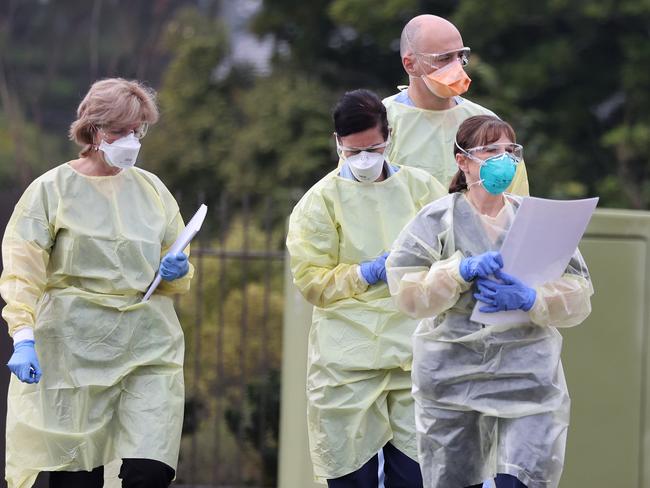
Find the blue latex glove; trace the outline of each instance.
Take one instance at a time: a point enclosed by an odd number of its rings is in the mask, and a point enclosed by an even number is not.
[[[361,273],[365,280],[371,285],[375,284],[381,280],[385,282],[387,281],[385,264],[389,253],[386,252],[372,261],[362,262],[360,266]]]
[[[520,309],[528,312],[532,307],[536,299],[536,291],[529,287],[513,276],[499,270],[495,271],[495,277],[503,281],[503,284],[489,279],[481,279],[477,280],[477,285],[479,293],[474,294],[476,299],[488,305],[479,308],[480,311],[490,313],[494,312]]]
[[[503,267],[503,260],[500,253],[491,251],[475,256],[463,258],[460,264],[459,269],[460,273],[464,280],[469,282],[476,278],[486,278],[494,273]]]
[[[32,340],[24,340],[14,344],[14,352],[7,365],[12,372],[24,383],[38,383],[42,374],[34,346],[35,342]]]
[[[183,277],[189,270],[189,264],[187,256],[183,252],[175,254],[169,253],[165,255],[160,264],[159,271],[161,278],[167,281],[171,281]]]

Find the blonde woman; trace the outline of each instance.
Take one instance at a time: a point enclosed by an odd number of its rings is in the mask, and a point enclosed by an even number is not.
[[[62,164],[36,179],[19,199],[6,230],[2,244],[4,269],[0,282],[0,291],[7,304],[2,313],[14,342],[14,352],[8,364],[13,373],[8,394],[6,474],[9,488],[31,488],[39,472],[50,472],[50,487],[103,487],[103,464],[122,458],[121,476],[124,488],[167,487],[175,476],[184,407],[183,366],[184,338],[170,295],[187,291],[192,273],[186,254],[168,255],[167,251],[183,227],[178,205],[164,184],[155,175],[134,166],[146,127],[159,119],[154,93],[139,82],[115,78],[95,82],[79,106],[69,137],[82,146],[79,159]],[[165,281],[147,303],[141,303],[142,296],[159,269]]]

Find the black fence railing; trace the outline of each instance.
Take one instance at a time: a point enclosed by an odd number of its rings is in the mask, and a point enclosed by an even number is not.
[[[237,198],[221,197],[218,205],[213,205],[211,219],[192,246],[191,259],[196,269],[190,294],[177,299],[177,308],[186,336],[185,372],[186,382],[186,413],[179,465],[175,486],[217,488],[272,487],[276,485],[277,467],[282,321],[283,306],[284,222],[288,209],[269,198],[257,199],[244,195]]]

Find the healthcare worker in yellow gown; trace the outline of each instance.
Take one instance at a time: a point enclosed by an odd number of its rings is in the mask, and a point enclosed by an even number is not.
[[[308,426],[311,454],[316,478],[336,488],[377,486],[378,451],[383,448],[385,487],[422,486],[420,470],[416,462],[415,426],[410,374],[412,358],[410,339],[417,323],[396,309],[387,288],[384,264],[392,243],[402,228],[423,206],[446,193],[444,188],[425,171],[391,164],[384,157],[389,132],[385,108],[375,94],[366,90],[357,90],[345,94],[334,109],[335,138],[342,164],[314,185],[301,199],[291,214],[287,242],[295,284],[309,302],[315,305],[309,339],[307,393],[308,397]]]
[[[159,118],[154,93],[138,82],[121,79],[107,79],[94,83],[81,103],[70,131],[71,138],[83,147],[79,159],[64,163],[36,179],[21,196],[6,229],[2,245],[4,268],[0,283],[0,292],[7,305],[2,312],[14,341],[14,352],[8,364],[13,373],[8,392],[6,474],[9,488],[31,488],[39,472],[50,472],[50,488],[103,487],[103,464],[122,458],[120,477],[125,488],[166,488],[175,475],[184,409],[183,357],[185,340],[170,296],[188,291],[192,270],[185,254],[166,254],[184,226],[175,198],[155,175],[134,166],[147,126]],[[164,280],[149,301],[141,304],[142,296],[159,269]]]
[[[391,162],[424,169],[438,179],[445,187],[449,185],[458,168],[453,157],[454,137],[461,123],[469,117],[476,115],[495,115],[492,111],[461,96],[467,91],[471,81],[463,68],[469,63],[470,49],[464,46],[461,34],[455,26],[444,18],[432,15],[420,15],[410,20],[403,29],[400,42],[400,54],[403,67],[409,78],[409,85],[396,94],[387,98],[383,101],[387,108],[388,120],[392,130],[393,142],[389,156]],[[507,192],[524,196],[529,194],[526,166],[522,160]]]
[[[578,325],[590,314],[593,290],[587,267],[577,249],[561,277],[533,288],[502,271],[503,263],[499,250],[522,200],[504,192],[514,175],[522,151],[509,124],[491,116],[475,116],[464,121],[458,132],[455,154],[459,172],[450,189],[451,194],[426,206],[399,234],[387,263],[388,284],[399,308],[410,316],[421,320],[414,335],[413,394],[415,398],[418,447],[425,487],[481,488],[483,481],[498,474],[496,486],[517,488],[557,488],[561,476],[569,417],[570,400],[560,358],[562,338],[557,328]],[[478,299],[481,311],[491,313],[507,310],[524,310],[528,317],[517,324],[485,325],[469,319]]]

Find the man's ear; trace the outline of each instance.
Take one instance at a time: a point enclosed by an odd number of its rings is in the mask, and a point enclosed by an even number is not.
[[[415,56],[411,53],[406,55],[402,58],[402,63],[404,68],[408,75],[417,76],[416,72],[417,68],[415,60]]]
[[[459,170],[464,171],[462,172],[467,173],[467,166],[468,164],[467,157],[463,154],[459,152],[455,154],[455,159]]]

